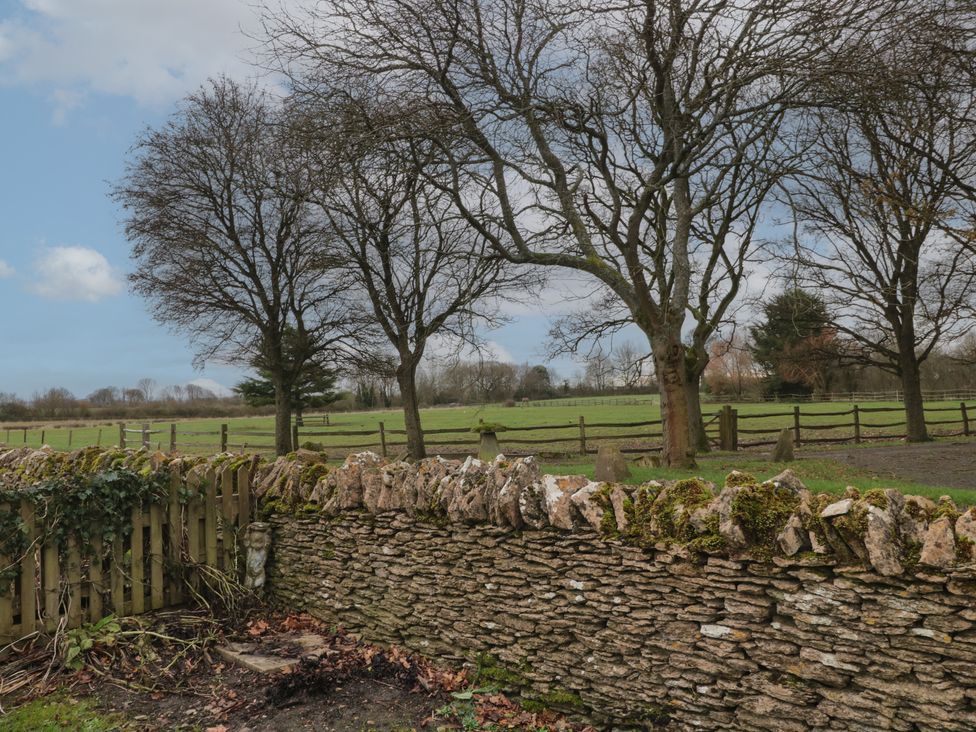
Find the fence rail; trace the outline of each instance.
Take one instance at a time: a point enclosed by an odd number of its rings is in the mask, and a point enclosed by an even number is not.
[[[24,527],[28,549],[21,559],[0,556],[0,568],[8,568],[6,581],[0,585],[0,647],[36,632],[52,632],[60,627],[71,629],[111,614],[131,615],[182,603],[185,596],[184,572],[188,570],[190,583],[199,583],[198,567],[205,566],[241,577],[243,572],[243,530],[251,520],[254,508],[247,465],[233,472],[228,468],[218,474],[211,470],[189,491],[184,491],[178,466],[171,469],[167,502],[144,505],[132,510],[131,534],[105,547],[97,537],[88,551],[83,551],[73,534],[60,544],[49,536],[29,501],[23,500],[18,507],[0,503],[0,511],[18,511]]]
[[[783,427],[791,430],[795,445],[852,442],[903,438],[905,433],[891,431],[906,425],[904,417],[892,418],[888,415],[904,414],[903,407],[853,404],[850,408],[821,411],[797,404],[791,407],[751,413],[726,405],[713,413],[705,413],[706,437],[715,448],[733,450],[773,445]],[[508,454],[519,455],[539,445],[553,445],[553,452],[567,452],[568,443],[578,442],[578,454],[596,453],[600,444],[616,442],[626,451],[659,450],[662,420],[587,422],[582,414],[578,419],[542,424],[512,426],[498,433],[499,442]],[[143,446],[169,452],[253,452],[269,454],[275,451],[274,432],[251,428],[234,429],[225,423],[214,429],[183,429],[177,424],[164,425],[144,423],[136,428],[119,422],[116,443],[121,447]],[[288,446],[294,449],[311,442],[334,457],[342,457],[352,450],[372,449],[387,457],[407,451],[406,430],[386,427],[380,420],[373,429],[344,429],[341,424],[331,428],[323,421],[308,427],[293,425]],[[967,436],[975,432],[976,404],[960,401],[957,406],[926,406],[926,422],[934,435]],[[480,438],[467,427],[445,427],[423,431],[428,447],[447,455],[477,454]],[[13,434],[7,429],[7,445],[27,444],[27,430],[18,429]],[[99,428],[96,443],[99,447],[107,442]],[[53,430],[38,429],[41,443]],[[69,428],[67,444],[72,447],[72,432]]]

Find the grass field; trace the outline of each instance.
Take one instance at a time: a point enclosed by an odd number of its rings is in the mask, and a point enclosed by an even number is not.
[[[436,408],[422,410],[424,430],[462,430],[453,434],[428,434],[428,444],[445,452],[464,452],[468,445],[451,445],[452,441],[476,443],[476,435],[467,432],[481,419],[512,429],[499,435],[502,447],[521,452],[579,453],[579,420],[583,416],[588,446],[592,451],[600,438],[610,438],[622,445],[636,449],[659,444],[660,425],[606,426],[660,420],[658,397],[646,397],[642,404],[629,397],[612,404],[608,398],[574,399],[569,403],[547,402],[540,406],[500,406]],[[321,445],[331,453],[379,446],[378,424],[384,422],[390,454],[396,454],[404,440],[401,410],[340,413],[330,415],[330,426],[325,426],[320,415],[308,415],[300,432],[300,442],[311,441]],[[267,450],[272,443],[273,417],[225,419],[201,419],[177,421],[177,446],[181,451],[197,453],[212,452],[218,448],[220,424],[227,423],[229,449]],[[0,425],[0,440],[12,446],[23,445],[40,446],[43,441],[59,451],[97,444],[108,446],[118,443],[118,423],[87,426],[39,425],[25,434]],[[794,425],[793,404],[751,403],[732,405],[739,412],[739,444],[775,440],[777,430]],[[853,436],[852,418],[850,403],[834,402],[801,405],[801,437],[808,440],[848,438]],[[861,405],[862,437],[866,440],[885,434],[898,434],[903,417],[898,402],[873,402]],[[935,402],[927,404],[933,423],[932,432],[961,433],[962,423],[959,403]],[[165,450],[169,447],[170,421],[151,422],[150,443]],[[721,406],[705,404],[706,422],[716,415]],[[126,436],[130,445],[139,445],[140,435],[132,431]],[[711,434],[717,435],[717,420],[707,426]],[[970,406],[970,417],[976,422],[976,403]],[[138,431],[140,422],[128,422],[127,428]],[[340,432],[368,432],[372,434],[344,435]]]
[[[631,425],[660,420],[658,397],[628,397],[615,400],[605,398],[563,400],[535,405],[434,408],[423,410],[422,417],[430,453],[458,454],[477,450],[477,435],[468,431],[482,421],[504,425],[512,430],[498,433],[502,449],[510,454],[538,453],[551,473],[593,473],[592,459],[580,456],[579,420],[584,417],[588,451],[608,441],[633,450],[654,450],[659,444],[660,424]],[[403,414],[398,410],[331,414],[327,427],[322,415],[308,415],[300,432],[300,442],[318,443],[335,459],[360,449],[379,449],[378,423],[385,424],[388,453],[392,456],[403,453]],[[177,444],[179,451],[199,454],[215,452],[219,446],[220,424],[228,424],[228,448],[234,451],[255,450],[270,453],[273,417],[250,418],[185,420],[177,422]],[[963,504],[973,503],[976,491],[883,478],[831,460],[806,460],[793,464],[810,489],[839,492],[848,484],[859,488],[888,487],[935,497],[947,493]],[[635,470],[633,481],[699,475],[720,484],[729,471],[736,468],[767,478],[782,467],[763,462],[757,454],[717,454],[703,459],[693,473],[644,468]],[[804,440],[853,437],[852,419],[850,403],[832,402],[801,405],[801,435]],[[756,439],[775,440],[777,430],[794,425],[793,404],[733,404],[739,415],[740,445]],[[98,443],[107,447],[118,443],[118,423],[83,426],[46,425],[43,429],[44,442],[59,450],[72,449]],[[873,402],[860,405],[863,440],[869,440],[880,433],[896,434],[903,417],[897,402]],[[933,432],[962,432],[960,403],[934,402],[927,404],[933,424]],[[152,446],[168,450],[171,422],[161,421],[150,424]],[[26,445],[41,446],[41,428],[28,430]],[[24,445],[22,432],[10,432],[9,446]],[[718,413],[721,405],[705,404],[706,421]],[[139,445],[138,431],[127,434],[129,445]],[[137,431],[141,423],[129,422],[126,427]],[[717,435],[717,422],[710,423],[709,431]],[[0,425],[0,440],[6,438],[5,426]],[[976,420],[976,403],[968,413]],[[453,433],[437,434],[436,430],[457,430]],[[826,428],[836,423],[847,423],[842,427]]]

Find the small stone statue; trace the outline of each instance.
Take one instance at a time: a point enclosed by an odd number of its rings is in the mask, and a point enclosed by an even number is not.
[[[270,524],[265,522],[252,522],[247,527],[244,539],[244,544],[246,551],[246,566],[244,584],[246,588],[258,591],[262,589],[265,583],[265,567],[271,542]]]

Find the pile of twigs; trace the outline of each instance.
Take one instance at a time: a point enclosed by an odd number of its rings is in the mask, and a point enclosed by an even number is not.
[[[92,646],[86,653],[82,670],[82,678],[89,674],[126,688],[151,693],[156,691],[195,693],[194,673],[202,663],[213,665],[209,650],[224,636],[223,624],[203,610],[182,610],[158,611],[147,616],[119,618],[119,631]]]

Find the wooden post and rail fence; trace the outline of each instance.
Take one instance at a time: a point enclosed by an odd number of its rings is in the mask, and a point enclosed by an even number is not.
[[[253,518],[254,504],[247,465],[235,470],[209,471],[193,485],[184,486],[178,467],[170,468],[167,500],[133,508],[130,534],[105,547],[97,537],[88,551],[83,551],[76,536],[70,535],[60,544],[47,536],[42,520],[30,502],[23,499],[18,507],[0,503],[0,511],[19,511],[28,548],[22,558],[0,556],[0,567],[7,570],[0,586],[0,647],[36,632],[51,633],[60,628],[71,629],[111,614],[135,615],[185,602],[187,581],[199,585],[199,566],[211,567],[243,580],[244,566],[243,531]]]
[[[851,443],[904,438],[905,417],[901,406],[869,406],[854,404],[850,408],[821,411],[809,405],[784,405],[778,409],[772,404],[767,412],[742,411],[727,404],[705,418],[705,433],[713,448],[728,451],[773,445],[784,427],[791,431],[795,446],[835,443]],[[588,422],[582,414],[578,419],[555,423],[515,426],[498,431],[498,439],[506,454],[519,455],[534,451],[586,455],[596,453],[601,443],[614,442],[626,451],[643,452],[659,448],[662,420]],[[265,454],[274,452],[274,431],[220,424],[212,429],[193,429],[194,425],[141,423],[137,428],[119,422],[116,444],[122,447],[140,447],[172,453],[256,452]],[[314,449],[326,451],[332,457],[343,457],[353,451],[372,449],[387,457],[406,453],[405,429],[389,428],[382,420],[372,429],[344,429],[342,425],[323,421],[313,427],[307,417],[304,425],[293,424],[290,437],[292,450],[311,443]],[[934,436],[969,436],[976,433],[976,405],[961,401],[958,405],[926,407],[926,422]],[[428,429],[423,432],[429,451],[445,455],[478,454],[479,435],[466,426]],[[28,444],[28,428],[6,428],[6,447]],[[62,430],[46,428],[34,431],[41,439],[29,441],[39,446]],[[69,428],[67,446],[83,447]],[[102,432],[99,428],[96,445],[103,445]]]

